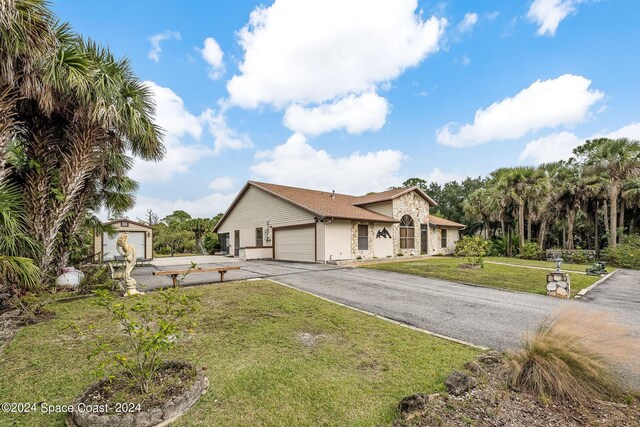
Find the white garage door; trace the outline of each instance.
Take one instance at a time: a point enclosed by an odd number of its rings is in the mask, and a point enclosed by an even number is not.
[[[315,226],[308,226],[310,227],[275,230],[275,259],[280,260],[311,262],[315,262]]]
[[[117,251],[116,244],[117,240],[122,233],[119,233],[113,237],[109,237],[105,232],[103,243],[103,259],[106,261],[113,260],[114,256],[121,256]],[[135,249],[136,258],[145,258],[145,232],[128,232],[128,242],[133,245]]]

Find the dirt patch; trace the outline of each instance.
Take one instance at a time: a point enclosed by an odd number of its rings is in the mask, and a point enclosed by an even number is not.
[[[314,347],[319,341],[327,336],[323,334],[314,334],[306,332],[298,332],[297,336],[300,341],[305,347],[310,348]]]
[[[417,395],[408,397],[400,404],[401,418],[394,423],[394,427],[421,427],[432,426],[455,427],[461,426],[494,427],[498,426],[529,427],[555,426],[559,427],[612,426],[632,427],[640,425],[640,407],[637,397],[631,398],[629,404],[598,401],[594,400],[585,405],[574,405],[558,403],[544,404],[534,397],[508,388],[504,379],[502,364],[494,362],[495,354],[487,358],[480,358],[473,368],[478,368],[478,387],[460,397],[455,397],[447,394]]]

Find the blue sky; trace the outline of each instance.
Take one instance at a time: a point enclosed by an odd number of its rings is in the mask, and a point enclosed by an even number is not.
[[[110,47],[117,56],[128,56],[137,75],[152,87],[158,106],[158,124],[166,129],[167,158],[157,165],[137,162],[132,174],[141,184],[136,207],[128,216],[139,217],[150,207],[163,215],[180,208],[199,216],[209,216],[224,210],[247,179],[357,194],[381,190],[414,176],[437,182],[484,175],[501,166],[532,165],[567,157],[575,145],[593,136],[625,136],[640,139],[640,52],[639,1],[633,0],[414,1],[410,0],[279,0],[263,3],[251,1],[99,1],[59,0],[52,3],[60,19],[71,22],[76,31]]]

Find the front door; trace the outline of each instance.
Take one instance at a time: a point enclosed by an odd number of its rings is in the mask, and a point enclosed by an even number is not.
[[[238,230],[234,230],[234,256],[238,257],[239,256],[240,242],[240,231]]]
[[[428,254],[428,224],[421,224],[421,253]]]

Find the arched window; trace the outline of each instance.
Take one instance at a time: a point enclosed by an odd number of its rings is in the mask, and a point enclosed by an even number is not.
[[[411,216],[405,215],[401,218],[400,227],[400,249],[415,249],[415,242],[414,235],[415,231],[414,222]]]

